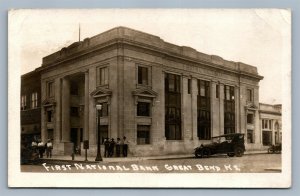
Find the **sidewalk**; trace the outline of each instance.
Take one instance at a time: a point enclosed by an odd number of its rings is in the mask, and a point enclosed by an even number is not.
[[[106,158],[102,157],[103,161],[101,162],[106,163],[114,163],[125,162],[134,161],[155,160],[162,160],[175,159],[194,158],[194,154],[186,154],[182,155],[162,155],[158,156],[140,157],[116,157]],[[52,156],[52,158],[46,158],[40,159],[40,162],[53,163],[51,164],[78,163],[89,163],[87,164],[94,163],[100,163],[96,161],[95,162],[95,157],[88,156],[87,159],[89,161],[85,161],[85,155],[83,154],[81,155],[75,155],[74,160],[72,160],[72,156],[70,154],[69,156],[65,155],[57,156],[59,155]],[[243,154],[248,155],[263,154],[267,154],[267,151],[247,151]]]

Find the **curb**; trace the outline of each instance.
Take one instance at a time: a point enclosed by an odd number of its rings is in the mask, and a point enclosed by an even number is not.
[[[113,158],[108,161],[91,161],[75,160],[57,159],[59,158],[49,159],[41,159],[37,162],[41,164],[43,163],[52,164],[72,164],[76,163],[83,164],[92,164],[107,163],[111,163],[128,162],[132,161],[151,160],[168,160],[181,159],[194,158],[194,157],[193,153],[192,155],[185,155],[187,156],[182,155],[165,157],[164,156],[158,157],[140,157],[142,158],[135,157],[131,157],[119,160],[114,160],[114,158]],[[259,151],[253,152],[249,151],[244,154],[247,155],[266,154],[269,154],[265,151]]]

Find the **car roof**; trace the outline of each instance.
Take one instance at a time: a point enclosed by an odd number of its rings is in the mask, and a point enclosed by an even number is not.
[[[213,138],[224,137],[231,136],[244,135],[243,133],[231,133],[229,134],[225,134],[217,136],[211,137]]]

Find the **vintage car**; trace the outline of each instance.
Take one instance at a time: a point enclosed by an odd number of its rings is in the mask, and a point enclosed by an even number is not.
[[[34,164],[38,163],[39,159],[39,155],[36,150],[35,150],[30,147],[23,144],[21,144],[21,164]]]
[[[209,157],[210,155],[219,154],[226,154],[231,157],[235,156],[239,157],[243,156],[243,155],[245,151],[244,138],[244,134],[240,133],[230,133],[232,134],[227,134],[214,137],[212,137],[212,142],[208,144],[202,144],[198,147],[194,149],[195,151],[194,153],[197,158]]]
[[[277,143],[279,144],[272,145],[268,148],[268,152],[269,154],[272,153],[281,153],[282,148],[282,144],[281,143]]]

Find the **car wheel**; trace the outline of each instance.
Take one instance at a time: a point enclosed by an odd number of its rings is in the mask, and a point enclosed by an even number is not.
[[[273,148],[269,148],[268,151],[269,154],[275,153],[274,152]]]
[[[228,153],[226,154],[230,157],[232,157],[236,154],[234,153]]]
[[[207,157],[208,158],[211,154],[211,152],[209,148],[204,148],[202,151],[201,155],[202,159],[203,157]]]
[[[200,152],[199,151],[195,151],[195,153],[194,153],[196,158],[201,158],[202,157]]]
[[[234,152],[235,156],[239,157],[243,156],[244,151],[241,147],[237,147],[235,150],[235,154]]]

